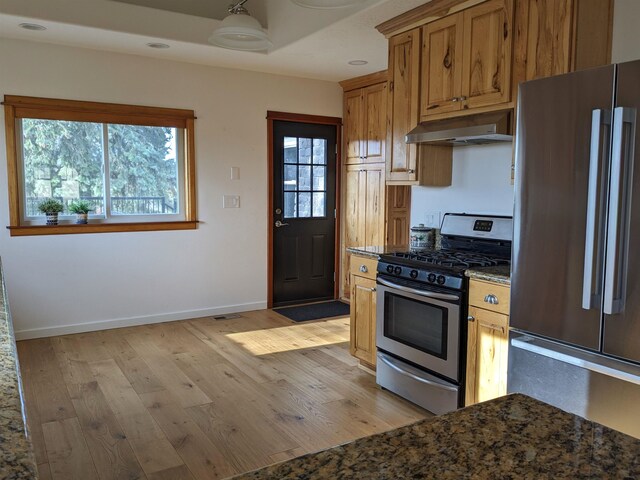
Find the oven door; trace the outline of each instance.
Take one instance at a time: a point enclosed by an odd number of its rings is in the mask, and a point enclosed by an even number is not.
[[[431,290],[400,285],[384,277],[379,276],[377,281],[376,342],[378,348],[445,377],[455,382],[459,382],[460,307],[462,294],[454,293],[444,293]]]

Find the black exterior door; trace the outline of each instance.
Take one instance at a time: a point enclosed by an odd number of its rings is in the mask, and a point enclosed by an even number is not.
[[[273,128],[273,219],[273,306],[316,301],[334,298],[336,166],[336,126],[279,121],[275,121]]]

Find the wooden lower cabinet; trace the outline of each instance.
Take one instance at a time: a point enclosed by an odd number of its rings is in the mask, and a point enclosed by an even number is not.
[[[508,291],[508,287],[472,280],[470,287],[470,301],[468,317],[468,329],[465,404],[469,405],[502,396],[507,393],[508,336],[509,316],[504,313],[504,303],[493,304],[485,302],[485,298],[490,295],[500,298],[499,292],[503,294]],[[482,302],[480,306],[472,305]]]
[[[375,280],[377,261],[356,256],[351,256],[351,283],[350,316],[351,327],[350,334],[350,353],[360,360],[366,367],[375,368],[376,360],[376,280]]]

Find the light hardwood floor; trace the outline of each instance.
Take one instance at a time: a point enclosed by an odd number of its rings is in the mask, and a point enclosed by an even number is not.
[[[296,324],[269,310],[244,313],[241,318],[230,320],[199,319],[18,342],[28,420],[41,480],[101,479],[196,480],[223,478],[407,424],[425,417],[428,413],[375,386],[375,378],[357,367],[357,361],[348,354],[349,317]]]

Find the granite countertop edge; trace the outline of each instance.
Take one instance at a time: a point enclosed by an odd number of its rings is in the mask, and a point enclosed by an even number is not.
[[[465,271],[465,275],[471,279],[473,279],[507,285],[511,285],[510,272],[510,265],[497,265],[499,266],[481,267],[472,268]]]
[[[18,480],[25,479],[34,480],[38,478],[37,469],[33,448],[27,428],[24,397],[16,346],[11,316],[7,298],[2,266],[0,262],[0,478],[5,479]]]

